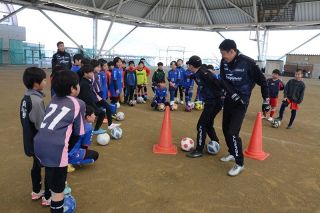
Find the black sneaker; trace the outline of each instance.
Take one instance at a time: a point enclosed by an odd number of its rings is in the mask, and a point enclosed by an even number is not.
[[[203,156],[203,152],[202,151],[194,150],[192,151],[186,154],[188,155],[185,156],[192,158],[202,157]]]

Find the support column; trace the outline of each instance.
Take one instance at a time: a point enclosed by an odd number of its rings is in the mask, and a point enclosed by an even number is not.
[[[98,28],[98,20],[96,16],[93,19],[93,53],[92,57],[94,58],[96,56],[97,52],[97,44]]]

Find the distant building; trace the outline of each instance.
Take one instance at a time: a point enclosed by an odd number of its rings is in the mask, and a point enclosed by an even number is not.
[[[286,63],[284,67],[285,74],[290,76],[294,75],[295,70],[299,68],[303,70],[304,72],[304,77],[317,78],[320,76],[320,55],[297,54],[287,54],[286,59]]]

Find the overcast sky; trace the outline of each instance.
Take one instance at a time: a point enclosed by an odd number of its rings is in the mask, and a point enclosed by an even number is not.
[[[124,54],[159,56],[159,50],[168,48],[168,46],[178,46],[185,47],[189,54],[196,54],[204,58],[221,58],[218,47],[223,38],[215,32],[209,32],[176,30],[149,28],[138,28],[115,48],[115,53]],[[48,20],[37,10],[26,9],[18,13],[18,25],[26,27],[27,39],[28,42],[43,43],[47,49],[55,50],[57,41],[63,40],[66,46],[76,46],[66,37]],[[78,44],[82,44],[85,48],[92,48],[92,19],[71,15],[47,11],[47,14],[69,34]],[[276,56],[281,56],[308,39],[319,33],[320,30],[309,30],[307,31],[272,31],[269,33],[268,50],[267,54],[272,60]],[[245,54],[257,60],[257,43],[249,39],[250,32],[221,32],[225,37],[235,40],[240,50]],[[133,26],[115,23],[104,48],[108,49],[130,30]],[[298,50],[293,53],[320,54],[320,36]],[[100,20],[98,23],[98,49],[101,46],[103,38],[108,28],[109,22]],[[251,38],[255,33],[251,32]],[[176,57],[179,57],[178,52]]]

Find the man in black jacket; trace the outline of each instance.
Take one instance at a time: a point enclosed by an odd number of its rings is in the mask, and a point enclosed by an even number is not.
[[[68,70],[70,70],[72,66],[71,57],[69,53],[65,52],[64,43],[61,41],[60,40],[57,44],[57,48],[58,48],[57,52],[53,55],[52,60],[52,70],[55,66],[60,65],[64,67]]]
[[[219,47],[222,57],[220,68],[221,81],[226,92],[226,96],[224,104],[223,119],[223,131],[228,148],[229,154],[226,156],[219,159],[224,162],[233,161],[237,163],[229,170],[228,175],[235,176],[239,174],[244,168],[244,159],[242,149],[242,142],[239,134],[249,103],[252,90],[257,83],[260,86],[263,99],[262,110],[266,112],[270,110],[270,106],[268,102],[268,88],[266,79],[256,64],[254,60],[240,53],[234,41],[229,39],[226,39],[221,43]]]
[[[200,57],[196,56],[192,56],[187,63],[189,70],[194,73],[192,77],[198,85],[200,93],[203,98],[204,105],[204,109],[199,119],[197,126],[197,145],[196,149],[186,155],[193,158],[200,157],[203,155],[203,150],[205,145],[206,135],[208,135],[212,141],[220,142],[217,136],[213,126],[215,117],[220,111],[222,107],[221,102],[221,88],[218,79],[214,78],[212,74],[206,67],[202,66],[202,62]]]

